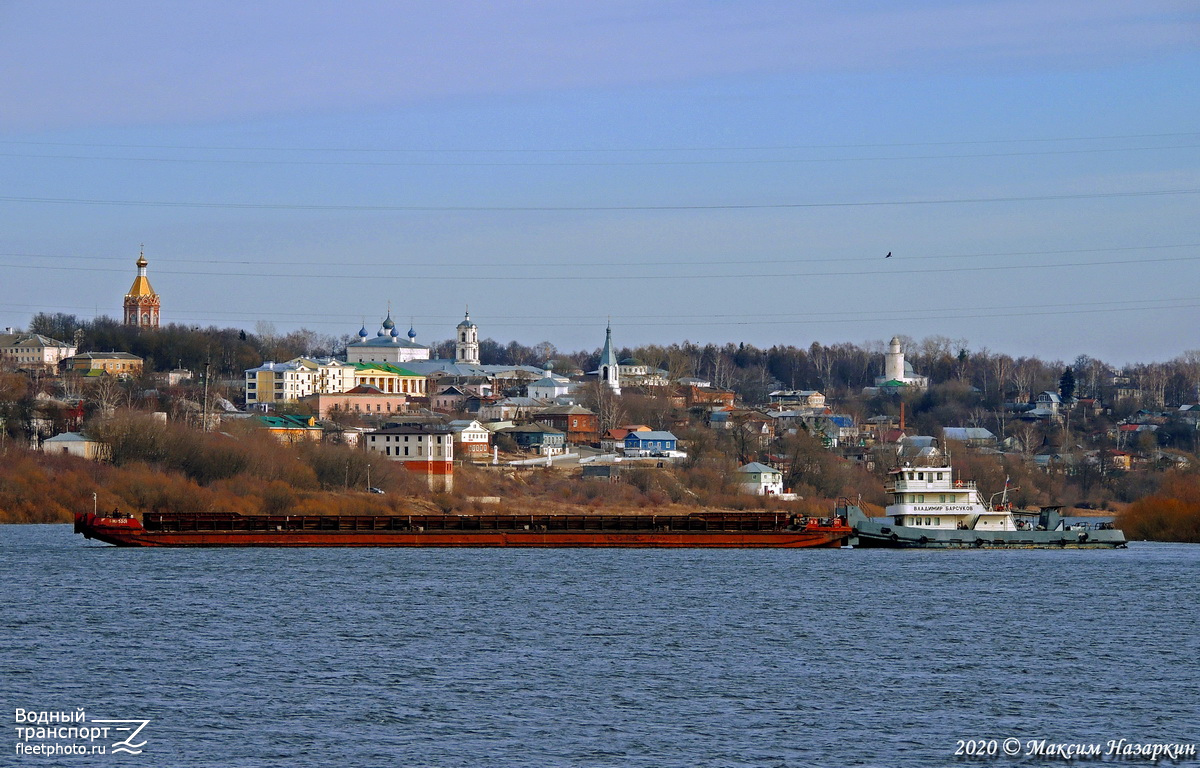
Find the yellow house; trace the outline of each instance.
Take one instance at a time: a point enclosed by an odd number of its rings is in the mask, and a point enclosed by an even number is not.
[[[44,453],[55,454],[72,455],[96,461],[101,461],[109,458],[110,452],[108,445],[93,439],[81,433],[65,432],[42,441],[41,449]]]
[[[141,376],[143,368],[143,359],[127,352],[90,352],[77,354],[63,359],[61,364],[67,371],[79,373],[86,375],[96,375],[100,373],[125,378],[136,378]]]
[[[348,391],[355,386],[355,366],[330,358],[314,358],[298,357],[283,363],[266,362],[260,367],[245,370],[245,388],[247,404],[293,402],[315,394],[335,394]]]
[[[387,394],[403,394],[412,397],[427,397],[427,381],[424,376],[398,366],[388,363],[371,362],[373,363],[352,363],[355,369],[354,378],[354,386],[372,386]]]
[[[306,440],[319,441],[323,436],[323,429],[315,424],[315,417],[309,416],[275,415],[264,415],[256,417],[258,424],[274,437],[284,443],[292,443]]]

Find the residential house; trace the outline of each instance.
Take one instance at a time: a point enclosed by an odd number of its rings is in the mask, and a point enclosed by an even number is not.
[[[143,359],[128,352],[112,352],[96,352],[82,353],[63,358],[59,365],[66,371],[82,374],[86,376],[107,375],[123,378],[139,378],[143,373]]]
[[[649,430],[651,431],[633,431],[626,435],[623,448],[625,456],[644,456],[656,454],[663,454],[678,450],[678,439],[673,433],[666,431]]]
[[[552,426],[566,434],[567,443],[590,445],[598,443],[600,438],[597,414],[579,405],[565,405],[546,408],[534,414],[533,421]]]
[[[467,419],[449,421],[449,428],[453,436],[456,454],[464,459],[477,459],[485,458],[491,453],[491,437],[492,433],[477,420]]]
[[[733,391],[711,387],[704,387],[688,385],[681,385],[673,388],[672,393],[672,399],[677,407],[686,408],[702,407],[719,408],[733,407],[736,395]]]
[[[20,370],[50,373],[56,372],[61,361],[76,354],[76,347],[40,334],[12,333],[9,328],[6,333],[0,334],[0,360],[7,363]]]
[[[619,377],[621,381],[632,386],[666,386],[668,382],[669,372],[646,364],[634,358],[627,358],[619,362]]]
[[[328,394],[316,393],[299,398],[299,402],[308,406],[317,413],[317,418],[324,419],[343,414],[389,416],[407,411],[407,396],[403,394],[389,394],[371,385],[359,385],[344,392]]]
[[[1033,402],[1034,409],[1026,413],[1030,415],[1035,415],[1042,418],[1048,417],[1052,418],[1057,416],[1063,404],[1059,394],[1052,391],[1042,391]]]
[[[965,427],[944,427],[943,432],[943,443],[956,442],[963,443],[971,447],[980,447],[995,448],[998,442],[995,434],[985,428]]]
[[[41,450],[45,453],[71,455],[95,461],[106,460],[110,455],[109,446],[82,433],[72,432],[65,432],[41,441]]]
[[[607,453],[613,453],[621,449],[623,450],[625,437],[632,431],[650,431],[651,427],[644,425],[627,425],[620,427],[615,427],[604,432],[600,439],[600,447],[602,452]]]
[[[277,439],[285,443],[293,443],[307,441],[320,441],[323,437],[323,429],[315,424],[315,417],[311,416],[276,415],[258,415],[253,418],[255,423]]]
[[[314,368],[294,360],[288,362],[276,363],[272,361],[264,362],[261,366],[245,370],[245,386],[246,402],[248,406],[260,404],[267,405],[297,401],[316,392],[316,373]]]
[[[484,421],[515,420],[527,418],[544,409],[555,405],[554,401],[524,397],[507,397],[502,399],[481,404],[478,413],[479,418]]]
[[[1111,469],[1123,471],[1130,471],[1133,466],[1133,457],[1129,452],[1118,450],[1106,450],[1105,455],[1108,465]]]
[[[758,462],[752,462],[738,468],[738,486],[743,492],[758,495],[781,495],[783,491],[783,475],[779,470]]]
[[[527,451],[541,455],[548,456],[563,454],[566,450],[566,433],[547,425],[534,423],[518,425],[498,430],[497,434],[506,435],[515,441],[518,446]]]
[[[368,432],[363,436],[366,450],[380,454],[392,461],[400,462],[406,470],[426,477],[430,489],[436,491],[451,491],[453,484],[454,437],[449,427],[443,424],[428,423],[396,426]]]
[[[814,390],[777,390],[769,393],[768,398],[770,403],[777,406],[780,410],[791,409],[816,409],[825,408],[826,398],[821,392]]]
[[[453,413],[462,412],[467,399],[471,393],[469,389],[460,385],[451,384],[447,385],[439,385],[430,398],[430,408],[435,411],[445,413]]]
[[[819,439],[828,447],[837,447],[847,443],[854,443],[860,434],[852,416],[841,414],[822,414],[810,416],[800,419],[800,424],[804,425],[810,433]]]
[[[567,378],[553,374],[551,364],[547,363],[545,367],[545,376],[527,385],[527,395],[532,398],[552,400],[570,395],[574,391],[575,385]]]

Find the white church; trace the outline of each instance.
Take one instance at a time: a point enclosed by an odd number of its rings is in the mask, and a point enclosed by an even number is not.
[[[915,389],[924,389],[928,387],[929,381],[928,377],[917,374],[910,363],[905,361],[901,343],[898,336],[894,336],[889,343],[888,350],[885,356],[885,363],[884,376],[876,377],[875,382],[876,388],[888,388],[903,387]]]

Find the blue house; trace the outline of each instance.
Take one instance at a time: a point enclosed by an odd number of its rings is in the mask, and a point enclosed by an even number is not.
[[[624,450],[626,455],[641,455],[647,453],[656,453],[677,450],[678,439],[669,431],[635,431],[628,434],[624,441]]]

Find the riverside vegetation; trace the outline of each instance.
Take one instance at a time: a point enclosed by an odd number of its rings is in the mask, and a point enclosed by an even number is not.
[[[243,424],[223,423],[218,434],[199,431],[198,404],[205,395],[239,401],[241,372],[266,360],[339,353],[351,336],[330,337],[303,330],[278,335],[267,323],[253,331],[172,325],[137,332],[106,316],[88,320],[65,314],[38,314],[28,330],[77,342],[80,351],[118,349],[144,357],[147,375],[140,381],[30,376],[0,369],[0,521],[64,521],[78,508],[91,508],[91,491],[99,486],[97,504],[143,509],[226,509],[248,512],[330,513],[476,509],[479,496],[500,496],[523,510],[634,509],[674,505],[685,508],[773,505],[824,514],[839,495],[861,500],[867,506],[884,504],[883,477],[893,456],[876,450],[873,471],[841,449],[830,450],[805,431],[766,440],[739,424],[728,430],[708,429],[701,415],[674,407],[669,398],[630,388],[622,398],[599,402],[600,387],[584,387],[584,404],[600,415],[602,429],[627,422],[675,431],[688,450],[688,460],[664,471],[626,470],[616,483],[574,480],[563,471],[500,471],[468,467],[457,471],[455,492],[435,495],[384,459],[339,445],[283,445]],[[862,424],[875,415],[897,420],[903,407],[909,434],[940,435],[944,426],[985,427],[1006,443],[1002,456],[951,445],[955,467],[990,493],[1013,486],[1012,500],[1022,506],[1063,502],[1070,508],[1116,514],[1130,537],[1198,541],[1196,487],[1200,463],[1199,430],[1170,411],[1181,403],[1194,403],[1200,382],[1200,352],[1192,351],[1165,363],[1137,364],[1120,370],[1082,354],[1069,364],[968,349],[966,341],[933,336],[921,341],[905,340],[909,360],[935,383],[929,389],[888,396],[862,392],[881,371],[882,343],[757,347],[745,344],[678,344],[618,349],[617,354],[666,371],[670,377],[697,376],[736,393],[739,403],[765,403],[773,388],[820,389],[835,409]],[[552,360],[556,371],[593,370],[599,351],[561,352],[548,342],[530,345],[481,341],[483,363],[538,364]],[[111,446],[111,463],[93,464],[26,451],[36,429],[44,436],[82,427]],[[804,498],[789,504],[734,493],[734,469],[744,462],[782,460],[784,484]],[[1047,390],[1103,403],[1103,408],[1073,408],[1057,421],[1033,422],[1016,418],[1011,407]],[[176,367],[211,372],[207,391],[198,380],[169,388],[153,382],[153,374]],[[368,462],[373,484],[390,491],[386,497],[364,495]],[[1122,471],[1109,457],[1118,452],[1133,456],[1134,470]],[[1123,432],[1121,424],[1156,421],[1154,431]],[[369,419],[344,414],[338,426],[375,426]],[[1056,456],[1045,472],[1032,465],[1036,453]],[[165,411],[171,423],[155,422],[143,413]],[[443,355],[452,342],[431,343],[433,356]],[[78,400],[82,404],[71,410],[55,403]]]
[[[471,514],[497,510],[481,497],[501,496],[505,510],[533,514],[619,514],[653,509],[680,514],[701,509],[771,509],[819,516],[828,514],[834,499],[817,495],[791,502],[737,493],[732,486],[733,462],[718,453],[670,469],[626,468],[618,482],[579,478],[568,469],[520,469],[462,466],[457,469],[452,493],[431,493],[422,481],[388,460],[349,447],[308,442],[285,444],[245,424],[221,433],[205,433],[181,424],[167,424],[143,414],[122,413],[95,426],[94,432],[111,450],[111,462],[96,462],[65,455],[51,455],[9,444],[0,467],[0,523],[69,523],[76,510],[170,511],[231,511],[243,514]],[[1155,492],[1125,507],[1116,520],[1130,539],[1200,542],[1200,474],[1170,471]],[[862,503],[877,512],[884,498],[878,479],[856,467],[849,467],[823,449],[809,445],[807,472],[826,476],[823,482],[846,483],[839,495],[857,495],[856,488],[872,489]],[[979,476],[985,485],[1006,469],[987,456],[963,454],[961,465]],[[386,489],[385,495],[364,493],[369,473],[372,484]]]

